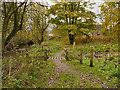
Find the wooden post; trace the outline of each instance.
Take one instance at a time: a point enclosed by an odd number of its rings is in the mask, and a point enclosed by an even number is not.
[[[42,52],[43,50],[43,45],[42,47]]]
[[[47,61],[47,50],[45,50],[44,53],[44,60]]]
[[[83,61],[82,54],[82,50],[80,53],[80,64],[82,64],[82,59]]]
[[[44,50],[42,45],[41,47],[42,55],[44,55]]]
[[[12,66],[12,59],[13,59],[10,55],[9,66],[9,73],[8,74],[10,78]]]
[[[68,52],[67,48],[64,48],[65,54],[65,58],[68,62],[69,60],[68,56]]]
[[[73,52],[75,49],[75,42],[73,42]]]
[[[107,61],[107,52],[105,50],[105,61]]]
[[[48,46],[48,55],[50,55],[50,48]]]
[[[93,67],[93,46],[91,46],[90,49],[91,56],[90,59],[90,67]]]

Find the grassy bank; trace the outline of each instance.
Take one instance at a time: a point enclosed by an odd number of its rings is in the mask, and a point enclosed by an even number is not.
[[[115,43],[104,43],[98,42],[100,43],[92,43],[84,44],[82,43],[78,45],[77,44],[74,51],[72,51],[73,49],[72,44],[68,49],[73,52],[69,52],[69,56],[74,57],[78,57],[79,59],[77,59],[73,58],[69,60],[71,61],[68,61],[64,60],[64,62],[69,64],[70,65],[76,70],[80,72],[86,73],[84,74],[87,75],[92,74],[92,77],[95,78],[96,78],[96,76],[102,80],[100,81],[102,81],[108,85],[109,86],[113,88],[116,88],[118,83],[118,77],[117,79],[118,73],[118,62],[117,64],[118,59],[117,55],[115,56],[111,56],[107,58],[99,58],[93,59],[93,67],[90,67],[90,54],[87,54],[85,59],[83,59],[83,64],[80,64],[80,57],[79,58],[78,54],[79,56],[81,51],[83,54],[83,55],[87,53],[90,53],[90,46],[92,45],[94,48],[94,52],[98,53],[102,53],[103,55],[107,53],[112,54],[114,55],[118,53],[117,50],[118,46],[117,48],[117,43],[113,42]]]
[[[51,61],[53,60],[49,60],[45,61],[43,57],[44,56],[44,52],[42,50],[41,45],[35,45],[31,46],[29,50],[21,52],[22,53],[15,51],[16,54],[12,56],[8,57],[4,57],[3,60],[3,66],[2,64],[3,68],[2,81],[3,88],[44,88],[45,86],[48,82],[47,82],[49,77],[51,76],[55,66],[53,62]],[[47,44],[47,42],[43,42],[42,45],[48,45],[50,49],[50,55],[54,55],[54,53],[59,51],[61,48],[58,44],[57,46],[54,44]],[[44,49],[47,49],[45,46]]]

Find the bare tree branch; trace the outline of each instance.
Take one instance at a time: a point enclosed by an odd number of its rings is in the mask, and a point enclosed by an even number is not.
[[[37,2],[36,1],[37,4],[43,7],[48,7],[50,6],[43,5]]]
[[[11,2],[11,4],[7,12],[6,11],[7,16],[11,10],[11,6],[12,7],[14,2]]]
[[[9,20],[10,18],[15,11],[25,3],[24,1],[23,3],[21,3],[18,7],[13,10],[13,13],[12,11],[8,17]]]
[[[27,7],[27,2],[25,2],[25,7],[24,5],[23,13],[21,19],[21,23],[19,27],[20,27],[20,30],[22,28],[24,15],[26,7]]]
[[[4,10],[3,8],[4,12],[4,16],[6,17],[6,7],[5,2],[3,2],[3,6]]]

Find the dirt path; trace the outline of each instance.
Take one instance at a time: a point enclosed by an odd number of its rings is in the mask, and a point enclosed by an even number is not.
[[[52,61],[56,64],[56,68],[57,72],[62,73],[66,71],[68,71],[72,72],[76,74],[78,74],[78,72],[76,71],[68,65],[65,63],[60,59],[55,59]],[[55,53],[55,57],[61,57],[61,56],[64,51],[62,51],[56,54]]]
[[[55,62],[56,67],[54,71],[52,76],[49,78],[48,83],[45,88],[49,88],[48,87],[53,85],[54,84],[56,83],[54,82],[53,77],[55,77],[57,75],[59,75],[65,72],[66,71],[73,72],[71,73],[78,74],[82,80],[82,78],[83,78],[87,80],[90,80],[90,82],[95,82],[93,83],[101,84],[103,88],[104,86],[104,88],[109,86],[105,85],[107,84],[103,82],[100,80],[101,79],[96,76],[95,79],[91,77],[92,75],[91,74],[87,74],[87,71],[86,74],[81,72],[79,72],[74,69],[70,67],[71,66],[67,64],[62,61],[62,59],[58,59],[56,58],[54,59],[53,60],[54,64]],[[64,51],[61,51],[57,53],[53,56],[56,57],[61,57],[62,53],[64,53]]]
[[[55,76],[65,72],[65,71],[69,71],[74,73],[77,74],[79,73],[76,71],[68,65],[64,63],[61,59],[56,59],[58,58],[54,59],[53,60],[54,64],[55,62],[56,67],[54,71],[52,76]],[[50,85],[51,87],[53,83],[54,85],[54,81],[52,77],[50,77],[48,81],[49,82],[46,86],[47,89]],[[64,53],[64,51],[62,51],[58,52],[58,53],[53,56],[55,57],[61,57],[62,53]]]

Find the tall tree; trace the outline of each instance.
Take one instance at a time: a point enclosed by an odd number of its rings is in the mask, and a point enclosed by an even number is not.
[[[47,6],[42,5],[38,2],[32,2],[32,4],[28,9],[28,17],[29,19],[28,24],[30,28],[30,30],[26,32],[29,32],[29,37],[32,41],[33,39],[33,42],[40,44],[44,41],[44,38],[46,30],[49,25],[48,21],[48,17],[46,16]]]
[[[80,29],[85,28],[92,29],[95,24],[95,18],[96,18],[95,14],[91,11],[88,10],[84,7],[88,7],[91,8],[90,5],[91,7],[94,3],[87,2],[83,1],[79,2],[61,2],[54,5],[49,9],[47,14],[50,15],[51,15],[51,14],[55,16],[51,16],[51,20],[49,22],[53,24],[54,24],[58,25],[56,26],[62,29],[60,30],[67,30],[69,37],[70,44],[73,44],[74,40],[76,34],[81,33],[86,34],[88,37],[87,31],[83,31]]]
[[[119,22],[118,17],[119,19],[118,12],[119,12],[118,7],[118,2],[104,2],[103,4],[98,7],[101,7],[101,14],[97,15],[99,16],[104,28],[103,30],[103,34],[104,33],[107,35],[111,35],[114,31],[114,33],[118,30],[117,26],[118,20]]]
[[[4,50],[7,45],[10,41],[15,35],[18,31],[22,29],[24,16],[25,12],[25,10],[27,6],[27,0],[25,0],[26,2],[16,3],[18,2],[3,2],[3,9],[2,22],[3,20],[2,26],[3,24],[2,29],[2,50]],[[8,32],[9,30],[8,30],[9,24],[10,23],[12,22],[12,19],[14,23],[13,23],[13,27],[11,28],[9,28],[10,29],[10,32]]]

